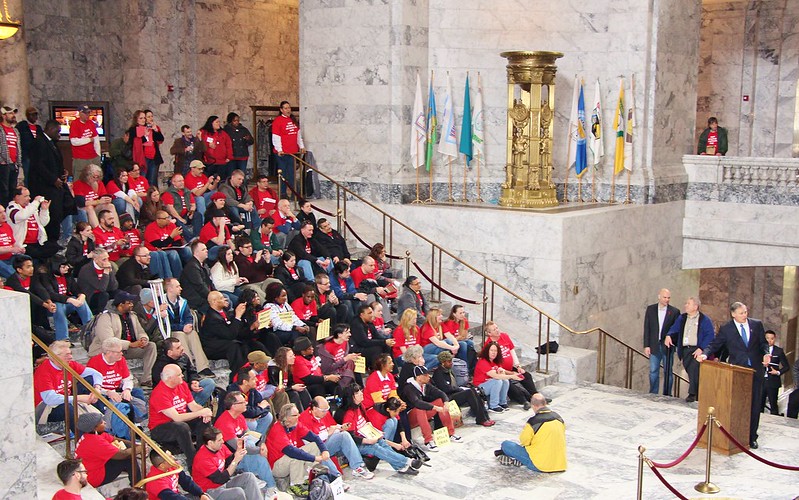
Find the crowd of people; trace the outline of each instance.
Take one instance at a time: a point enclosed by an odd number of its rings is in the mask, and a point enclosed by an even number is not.
[[[105,183],[96,130],[84,105],[69,129],[75,180],[67,175],[57,146],[58,122],[48,121],[42,130],[32,107],[19,127],[34,138],[26,143],[6,127],[0,137],[0,174],[28,157],[29,174],[0,183],[0,273],[7,288],[29,295],[34,333],[50,345],[51,359],[35,349],[34,387],[37,423],[61,422],[73,406],[63,400],[75,381],[65,377],[56,357],[92,383],[106,401],[135,422],[146,423],[151,438],[185,459],[187,472],[147,484],[149,498],[177,498],[178,485],[191,494],[213,498],[273,498],[279,478],[286,478],[292,494],[307,494],[307,466],[322,463],[334,479],[346,462],[356,478],[371,479],[380,460],[401,474],[415,475],[436,447],[433,430],[440,427],[454,444],[459,442],[451,407],[468,406],[480,426],[495,425],[489,414],[507,412],[512,401],[527,411],[537,391],[530,375],[521,367],[510,337],[489,321],[485,345],[476,346],[465,309],[457,304],[448,315],[427,303],[419,279],[392,267],[383,244],[376,244],[365,257],[356,259],[329,219],[317,218],[309,201],[297,200],[298,211],[259,174],[249,190],[245,172],[252,136],[232,112],[224,125],[212,115],[196,135],[185,125],[169,152],[175,157],[174,174],[158,175],[164,160],[159,147],[166,138],[150,110],[135,111],[130,128],[109,146],[113,177]],[[152,469],[143,472],[131,466],[130,432],[96,395],[78,385],[79,418],[68,425],[79,435],[75,461],[68,461],[58,476],[100,487],[125,472],[132,478],[163,473],[171,467],[159,454],[150,454]],[[273,128],[275,152],[281,160],[305,150],[288,103],[281,103],[282,120]],[[72,346],[80,336],[91,358],[85,366],[72,360]],[[210,360],[227,360],[227,385],[217,385]],[[134,378],[126,359],[142,359],[142,373]],[[16,109],[2,108],[3,121],[14,124]],[[410,438],[415,427],[422,432],[418,444]],[[160,279],[164,296],[150,285]]]

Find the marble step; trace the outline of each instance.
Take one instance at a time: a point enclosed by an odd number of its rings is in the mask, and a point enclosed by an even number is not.
[[[37,436],[33,445],[33,450],[35,454],[36,464],[37,494],[39,499],[50,499],[63,485],[58,478],[56,472],[57,465],[64,459],[64,454],[60,453],[41,438]],[[88,484],[81,492],[81,497],[86,500],[102,500],[106,497]],[[13,498],[4,496],[3,498]]]

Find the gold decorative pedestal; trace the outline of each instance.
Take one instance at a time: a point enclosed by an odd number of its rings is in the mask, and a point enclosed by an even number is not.
[[[508,59],[507,69],[508,79],[508,118],[506,178],[502,186],[499,204],[508,207],[536,208],[557,206],[558,202],[552,176],[553,167],[551,158],[554,108],[554,84],[556,72],[555,59],[562,57],[563,53],[538,51],[513,51],[500,53],[501,57]]]

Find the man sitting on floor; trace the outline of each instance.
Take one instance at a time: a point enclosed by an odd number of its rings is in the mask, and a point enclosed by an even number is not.
[[[519,466],[523,465],[535,472],[556,472],[565,471],[567,466],[566,451],[565,425],[561,416],[549,409],[546,405],[546,399],[542,394],[537,393],[532,396],[531,403],[535,415],[528,419],[519,437],[520,443],[508,440],[502,442],[501,449],[494,452],[501,464]]]

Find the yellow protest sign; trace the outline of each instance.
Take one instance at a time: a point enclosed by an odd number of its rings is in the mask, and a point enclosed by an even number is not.
[[[452,418],[460,417],[461,415],[461,411],[456,401],[453,400],[446,403],[446,406]]]
[[[371,423],[367,423],[367,424],[361,427],[358,431],[364,438],[369,439],[379,439],[382,437],[382,433],[375,428]]]
[[[451,443],[449,436],[448,430],[445,426],[440,428],[433,431],[433,436],[435,444],[440,447],[443,446],[450,445]]]
[[[328,318],[319,323],[317,327],[317,331],[316,340],[322,340],[326,338],[330,335],[330,319]]]
[[[355,359],[354,365],[354,372],[356,373],[360,373],[365,374],[366,370],[366,360],[364,356],[359,356],[359,357]]]
[[[264,310],[258,313],[258,329],[268,328],[271,324],[271,318],[269,310]]]
[[[293,324],[293,319],[294,315],[293,312],[289,311],[283,311],[285,312],[280,312],[278,315],[279,320],[283,323],[289,324]]]

